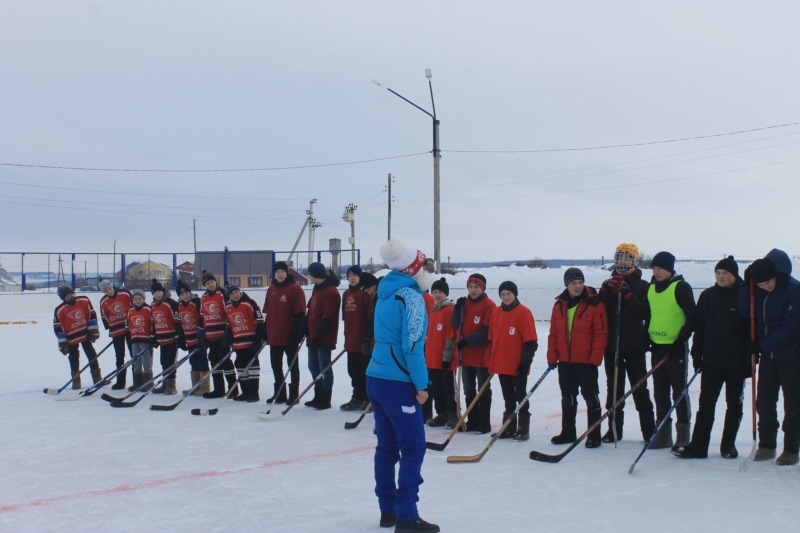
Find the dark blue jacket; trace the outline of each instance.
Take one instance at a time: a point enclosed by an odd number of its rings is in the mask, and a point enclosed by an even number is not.
[[[755,285],[756,334],[762,356],[771,359],[800,359],[800,282],[791,276],[792,268],[791,259],[783,250],[773,249],[764,257],[775,266],[776,276],[776,288],[771,292],[767,292]],[[749,294],[749,287],[743,284],[739,293],[739,311],[742,316],[750,318]]]

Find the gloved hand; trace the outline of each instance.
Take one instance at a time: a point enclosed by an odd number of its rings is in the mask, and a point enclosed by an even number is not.
[[[362,352],[365,356],[370,357],[371,357],[373,349],[373,339],[371,338],[365,338],[363,343],[362,344]]]
[[[302,338],[302,332],[300,331],[290,331],[287,338],[287,343],[291,346],[299,344]]]
[[[226,327],[222,339],[222,346],[224,350],[226,350],[232,347],[234,340],[232,332],[230,328]]]
[[[671,358],[679,361],[683,361],[686,354],[686,343],[682,341],[678,340],[673,343],[670,348],[669,351]]]
[[[460,312],[460,311],[464,306],[466,301],[466,297],[461,297],[456,300],[456,301],[454,309],[454,312]]]
[[[556,369],[557,368],[557,364],[548,364],[548,370],[550,370],[551,371]]]
[[[206,344],[205,331],[201,328],[197,328],[197,347],[199,351],[204,352],[206,351]]]
[[[604,283],[606,290],[612,293],[616,293],[620,291],[621,287],[625,284],[623,276],[613,276]]]
[[[749,355],[755,354],[756,358],[756,363],[758,363],[760,356],[760,347],[757,340],[751,340],[747,342],[746,349],[746,353]]]
[[[518,376],[527,375],[529,371],[530,367],[530,365],[522,363],[517,367],[517,374]]]
[[[69,350],[68,339],[64,333],[60,333],[57,335],[58,343],[58,347],[61,353],[68,356]]]
[[[321,346],[321,339],[320,339],[316,337],[309,342],[309,346],[317,348]]]
[[[697,372],[701,370],[702,368],[702,356],[693,356],[692,359],[693,369]]]
[[[462,339],[458,341],[457,345],[457,349],[460,351],[464,349],[466,347],[468,347],[468,344],[466,340],[462,338]]]
[[[152,347],[156,347],[159,346],[155,333],[150,336],[150,344]]]
[[[443,360],[442,362],[442,366],[443,370],[450,370],[451,368],[452,361],[445,361]]]
[[[88,336],[89,340],[93,343],[100,338],[100,334],[98,325],[96,320],[90,320],[88,327]]]
[[[188,351],[188,347],[186,343],[185,337],[182,335],[176,334],[175,338],[178,348],[182,350]]]

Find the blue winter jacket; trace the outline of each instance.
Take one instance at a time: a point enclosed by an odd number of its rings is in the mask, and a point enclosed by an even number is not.
[[[368,376],[389,380],[412,383],[417,390],[426,390],[428,386],[428,378],[424,354],[424,347],[427,330],[427,315],[422,294],[414,279],[407,275],[393,270],[382,279],[378,287],[378,299],[374,315],[374,336],[375,344],[367,371]]]
[[[776,287],[771,293],[755,286],[755,306],[757,339],[763,357],[771,359],[800,359],[800,282],[791,276],[792,268],[791,259],[783,250],[773,249],[764,257],[774,265],[776,273]],[[739,311],[741,315],[750,318],[749,294],[749,286],[742,285],[739,294]]]

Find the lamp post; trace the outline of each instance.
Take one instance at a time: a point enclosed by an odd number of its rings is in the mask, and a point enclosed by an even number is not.
[[[434,192],[434,257],[435,271],[437,274],[441,273],[440,224],[440,164],[439,131],[440,122],[436,116],[435,105],[433,96],[431,79],[432,75],[430,69],[426,69],[426,77],[428,80],[433,112],[432,114],[409,100],[393,90],[384,86],[379,82],[373,79],[372,82],[378,86],[385,89],[426,114],[432,118],[433,126],[433,148],[432,152],[434,160],[434,174],[433,178]]]

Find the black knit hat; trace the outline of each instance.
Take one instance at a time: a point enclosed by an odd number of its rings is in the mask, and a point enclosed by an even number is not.
[[[499,294],[506,290],[514,294],[515,297],[518,297],[518,291],[517,287],[515,283],[511,281],[505,281],[500,284],[498,290],[498,294]]]
[[[234,291],[236,290],[240,290],[240,288],[237,284],[229,282],[225,287],[225,293],[226,297],[230,298],[230,294]]]
[[[431,292],[437,290],[443,292],[447,296],[449,296],[449,286],[446,280],[447,279],[443,277],[438,280],[434,281],[431,287]]]
[[[57,293],[60,298],[62,301],[66,299],[67,295],[74,293],[73,289],[68,285],[63,285],[58,288]]]
[[[179,296],[184,292],[190,292],[191,294],[191,289],[188,284],[186,284],[183,280],[179,280],[177,284],[177,293]]]
[[[155,278],[153,278],[152,281],[150,289],[151,293],[151,294],[157,291],[161,291],[164,292],[165,290],[164,286]]]
[[[362,289],[368,289],[378,284],[378,280],[372,273],[365,272],[360,275],[360,281]]]
[[[775,269],[773,263],[767,259],[756,259],[748,269],[750,272],[752,279],[755,283],[762,283],[767,282],[776,277]]]
[[[658,267],[671,272],[674,273],[675,256],[669,252],[663,251],[658,253],[652,258],[651,265],[653,267]]]
[[[273,273],[278,270],[282,270],[288,274],[289,272],[289,268],[287,263],[282,261],[279,261],[274,264],[273,269]]]
[[[469,276],[467,281],[467,285],[474,283],[478,285],[485,291],[486,287],[486,278],[482,274],[474,273]]]
[[[207,282],[212,280],[216,281],[216,277],[211,273],[203,269],[202,274],[202,279],[201,277],[202,284],[204,287]]]
[[[348,275],[352,273],[359,277],[361,277],[363,273],[363,271],[360,266],[356,265],[351,265],[348,269],[346,274]]]
[[[727,257],[719,261],[716,265],[714,270],[723,270],[731,274],[736,277],[738,276],[738,265],[735,260],[733,256],[727,256]]]
[[[586,281],[583,272],[578,268],[574,267],[570,267],[565,271],[564,278],[564,283],[565,287],[570,285],[573,281],[577,280]]]
[[[313,262],[308,267],[308,274],[313,277],[319,279],[326,279],[326,268],[322,263],[318,262]]]

